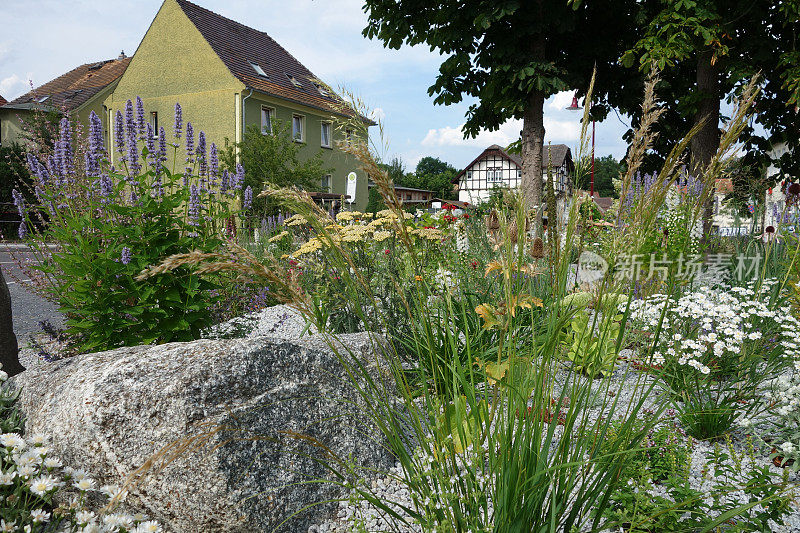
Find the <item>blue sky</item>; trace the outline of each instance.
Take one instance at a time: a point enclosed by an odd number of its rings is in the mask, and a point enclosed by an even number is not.
[[[484,132],[476,139],[464,139],[460,131],[470,100],[451,106],[435,106],[426,91],[434,80],[442,57],[422,46],[385,50],[379,42],[367,40],[360,34],[367,21],[359,0],[193,0],[198,4],[237,21],[268,33],[319,77],[333,87],[344,86],[362,98],[382,119],[388,149],[382,157],[400,156],[411,170],[422,156],[434,155],[462,169],[489,144],[507,145],[518,137],[522,122],[513,120],[494,132]],[[129,55],[134,52],[161,4],[161,0],[5,0],[3,10],[3,32],[0,36],[0,94],[9,100],[27,91],[30,80],[39,85],[81,64],[116,57],[122,49]],[[580,114],[564,110],[571,103],[572,93],[566,92],[550,98],[545,105],[545,124],[548,141],[567,144],[577,151]],[[597,157],[611,153],[618,158],[624,155],[626,147],[621,137],[626,128],[614,115],[597,126]]]

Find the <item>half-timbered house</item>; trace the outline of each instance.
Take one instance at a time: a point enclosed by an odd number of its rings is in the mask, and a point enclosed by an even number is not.
[[[457,189],[459,201],[475,204],[488,200],[494,190],[507,188],[514,189],[520,187],[522,176],[522,161],[518,154],[508,153],[498,145],[491,145],[456,176],[453,181]],[[574,172],[574,165],[569,147],[562,144],[544,146],[543,169],[543,176],[552,175],[555,194],[561,199],[569,196],[571,185],[571,177]]]

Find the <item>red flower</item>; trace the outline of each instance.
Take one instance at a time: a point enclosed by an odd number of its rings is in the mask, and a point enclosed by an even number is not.
[[[473,269],[477,269],[478,265],[478,262],[476,261],[472,261],[470,264]]]
[[[469,218],[469,214],[467,213],[466,212],[463,216],[464,219],[468,219]]]
[[[384,253],[386,254],[384,255],[390,255],[391,253],[392,252],[388,249],[386,249]]]

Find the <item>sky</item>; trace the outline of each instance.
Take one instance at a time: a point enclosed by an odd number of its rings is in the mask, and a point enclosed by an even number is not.
[[[384,144],[388,147],[379,155],[386,160],[398,155],[410,172],[424,155],[438,157],[461,170],[491,144],[506,145],[520,138],[521,120],[511,120],[495,132],[484,131],[475,139],[464,139],[461,130],[471,99],[449,106],[436,106],[427,89],[434,81],[443,57],[424,46],[404,47],[399,50],[385,49],[379,41],[371,41],[361,35],[368,19],[359,0],[195,0],[199,5],[270,35],[316,75],[332,87],[344,87],[364,100],[383,124]],[[3,31],[0,35],[0,95],[10,100],[28,91],[31,83],[38,86],[82,64],[117,57],[123,49],[127,55],[133,55],[163,0],[3,0]],[[572,100],[572,92],[564,92],[551,97],[545,104],[546,142],[567,144],[577,153],[581,113],[565,110]],[[622,158],[627,148],[621,136],[628,128],[613,114],[605,121],[596,125],[596,157],[610,154]]]

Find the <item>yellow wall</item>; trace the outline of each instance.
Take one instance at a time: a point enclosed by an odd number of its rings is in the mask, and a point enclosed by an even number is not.
[[[30,111],[11,109],[0,109],[0,141],[3,146],[9,146],[15,142],[21,142],[22,126],[20,119],[27,120],[30,114]]]
[[[275,109],[275,118],[283,123],[291,133],[292,117],[296,113],[305,117],[305,140],[303,148],[299,152],[299,158],[303,160],[313,157],[318,153],[322,154],[323,163],[326,168],[332,168],[332,193],[346,194],[346,177],[351,171],[358,175],[356,197],[353,205],[354,209],[364,210],[368,201],[367,175],[358,168],[358,164],[353,156],[344,152],[338,147],[337,143],[344,140],[344,135],[337,130],[337,122],[343,119],[329,113],[307,106],[269,96],[261,93],[254,92],[245,101],[245,115],[246,129],[252,125],[261,126],[261,107],[265,106]],[[332,148],[321,147],[321,125],[323,121],[331,123]],[[245,91],[244,95],[246,98],[250,91]]]
[[[214,142],[221,147],[226,137],[233,143],[236,137],[236,94],[242,92],[243,84],[234,77],[174,0],[166,0],[156,16],[113,93],[105,102],[112,116],[118,109],[124,113],[126,101],[140,96],[143,100],[148,120],[151,112],[158,112],[159,126],[163,126],[170,142],[172,137],[174,118],[174,107],[176,102],[182,105],[184,134],[187,120],[192,123],[195,133],[195,143],[201,130],[205,132],[207,144]]]

